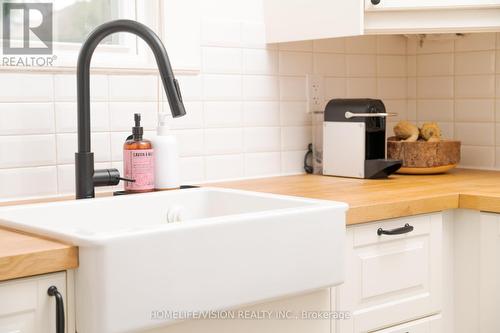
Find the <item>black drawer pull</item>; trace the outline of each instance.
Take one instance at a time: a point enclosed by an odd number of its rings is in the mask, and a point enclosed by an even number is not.
[[[65,329],[65,320],[64,307],[63,298],[61,294],[58,290],[56,286],[50,286],[47,292],[49,296],[54,296],[56,300],[56,333],[64,333]]]
[[[379,4],[381,0],[371,0],[371,3],[374,5],[378,5]]]
[[[415,228],[407,223],[402,227],[389,230],[385,230],[381,228],[378,229],[377,232],[378,235],[396,235],[405,234],[410,232],[414,230],[414,229]]]

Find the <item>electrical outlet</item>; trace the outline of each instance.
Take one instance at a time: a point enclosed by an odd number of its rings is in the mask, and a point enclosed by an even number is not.
[[[324,81],[322,76],[316,75],[308,75],[307,77],[308,105],[307,112],[310,113],[317,111],[324,111]]]

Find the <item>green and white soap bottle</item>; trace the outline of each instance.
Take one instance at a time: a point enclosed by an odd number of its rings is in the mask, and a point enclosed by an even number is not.
[[[171,131],[168,125],[167,120],[169,119],[168,114],[163,112],[159,114],[159,121],[157,129],[157,135],[153,140],[153,144],[155,148],[155,189],[159,190],[176,189],[180,187],[180,181],[179,158],[177,140],[175,136]]]

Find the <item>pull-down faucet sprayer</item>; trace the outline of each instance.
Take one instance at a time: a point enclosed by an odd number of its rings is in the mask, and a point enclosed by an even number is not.
[[[148,27],[138,22],[130,20],[115,20],[101,25],[91,32],[87,39],[83,44],[79,54],[77,66],[77,105],[78,139],[78,151],[75,155],[76,199],[91,198],[95,196],[95,186],[117,185],[121,179],[118,170],[110,169],[94,170],[94,158],[91,149],[90,99],[90,77],[89,73],[92,56],[96,47],[104,38],[113,33],[122,32],[127,32],[135,34],[145,41],[153,51],[173,117],[179,117],[185,115],[185,111],[178,83],[174,76],[165,48],[158,36]]]

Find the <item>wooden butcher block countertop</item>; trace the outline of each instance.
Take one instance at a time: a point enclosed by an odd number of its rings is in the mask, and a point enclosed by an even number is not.
[[[350,207],[347,213],[347,225],[373,221],[439,211],[457,208],[465,208],[500,213],[500,172],[463,169],[455,169],[446,174],[436,175],[393,175],[388,179],[370,180],[310,175],[299,175],[217,183],[212,186],[272,193],[346,202]]]
[[[389,179],[375,180],[368,180],[308,175],[288,176],[208,184],[205,186],[211,186],[247,190],[346,202],[350,205],[347,215],[347,224],[354,224],[458,208],[465,208],[500,213],[500,172],[457,169],[446,174],[427,176],[411,176],[393,175]],[[15,278],[65,270],[78,267],[78,248],[36,236],[0,228],[0,281]],[[36,200],[24,200],[12,202],[1,202],[0,206],[25,204],[39,202],[48,202],[58,200],[73,200],[72,196],[67,197],[47,198]]]
[[[78,248],[55,241],[16,231],[0,228],[0,281],[23,277],[36,275],[76,268],[78,265]]]

